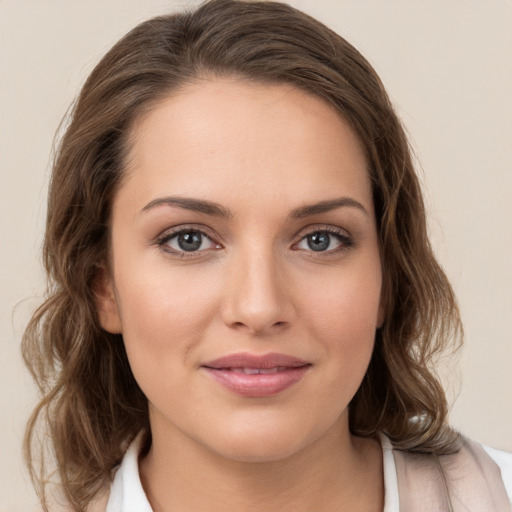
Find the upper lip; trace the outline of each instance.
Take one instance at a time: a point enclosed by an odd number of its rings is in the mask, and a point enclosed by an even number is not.
[[[203,364],[201,366],[214,369],[233,368],[245,368],[268,369],[279,367],[284,367],[295,368],[312,364],[299,358],[285,354],[275,353],[269,353],[262,355],[258,355],[246,353],[237,353],[221,357]]]

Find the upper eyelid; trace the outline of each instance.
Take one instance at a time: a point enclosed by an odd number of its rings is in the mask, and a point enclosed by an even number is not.
[[[330,225],[326,224],[324,225],[318,224],[307,226],[298,231],[294,238],[299,240],[310,234],[318,232],[327,232],[336,235],[336,234],[343,235],[343,234],[348,238],[352,237],[351,233],[346,229],[339,226]]]
[[[208,236],[222,238],[208,226],[201,224],[196,224],[192,223],[190,224],[182,224],[164,229],[159,236],[175,233],[179,233],[188,230],[201,232]],[[350,235],[350,232],[345,228],[328,224],[313,224],[304,227],[297,231],[293,238],[300,236],[302,234],[303,236],[309,233],[322,231],[335,232],[341,231]]]
[[[156,242],[161,241],[165,239],[172,238],[177,235],[183,232],[191,231],[195,231],[200,233],[208,238],[213,242],[220,243],[217,238],[222,238],[217,235],[210,229],[203,225],[199,225],[192,224],[188,225],[181,225],[174,227],[168,228],[164,230],[156,237]]]

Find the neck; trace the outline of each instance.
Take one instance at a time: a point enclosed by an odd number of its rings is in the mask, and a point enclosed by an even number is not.
[[[159,436],[157,431],[153,431],[153,444],[148,454],[140,463],[140,472],[143,485],[154,512],[165,512],[171,510],[178,512],[196,511],[221,512],[236,510],[293,512],[345,510],[356,511],[383,511],[383,495],[382,456],[379,443],[374,440],[354,437],[341,425],[336,425],[323,438],[288,457],[272,461],[257,462],[233,460],[212,451],[190,439],[172,435]]]

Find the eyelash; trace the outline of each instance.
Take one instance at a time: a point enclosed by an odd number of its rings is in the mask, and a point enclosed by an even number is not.
[[[156,239],[156,244],[164,251],[169,254],[183,258],[192,258],[197,257],[206,250],[214,250],[212,249],[205,249],[197,251],[180,251],[173,249],[166,245],[173,239],[181,234],[190,233],[198,233],[212,242],[212,243],[217,245],[216,249],[220,248],[220,244],[216,242],[212,234],[207,233],[206,230],[190,225],[192,226],[181,226],[178,228],[170,230],[165,232]]]
[[[184,226],[165,232],[156,239],[156,244],[165,252],[181,258],[191,258],[198,257],[202,252],[220,249],[221,245],[215,241],[214,237],[203,229],[192,225],[190,226]],[[327,257],[331,255],[346,252],[354,246],[354,242],[351,236],[344,230],[340,228],[332,226],[320,226],[301,233],[298,241],[293,244],[293,248],[310,236],[314,234],[327,233],[334,236],[340,242],[340,246],[334,249],[329,249],[325,251],[319,251],[309,250],[312,257]],[[206,238],[212,243],[218,245],[213,249],[207,249],[192,251],[180,251],[170,248],[166,245],[174,238],[185,233],[197,233]]]
[[[305,240],[309,236],[314,234],[325,233],[332,235],[340,242],[340,246],[334,249],[329,249],[325,251],[316,251],[312,250],[306,251],[311,253],[310,256],[324,258],[332,255],[336,255],[344,253],[350,250],[354,245],[354,240],[348,233],[348,232],[338,227],[326,225],[326,226],[317,227],[306,232],[301,233],[299,241],[294,244],[294,246]]]

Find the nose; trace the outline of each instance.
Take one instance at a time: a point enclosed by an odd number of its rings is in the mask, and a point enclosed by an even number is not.
[[[225,301],[223,309],[223,320],[229,327],[255,335],[270,335],[283,330],[290,324],[293,313],[293,306],[289,298],[290,294],[282,268],[270,249],[256,252],[250,250],[237,255],[229,269],[228,283],[225,289]]]

